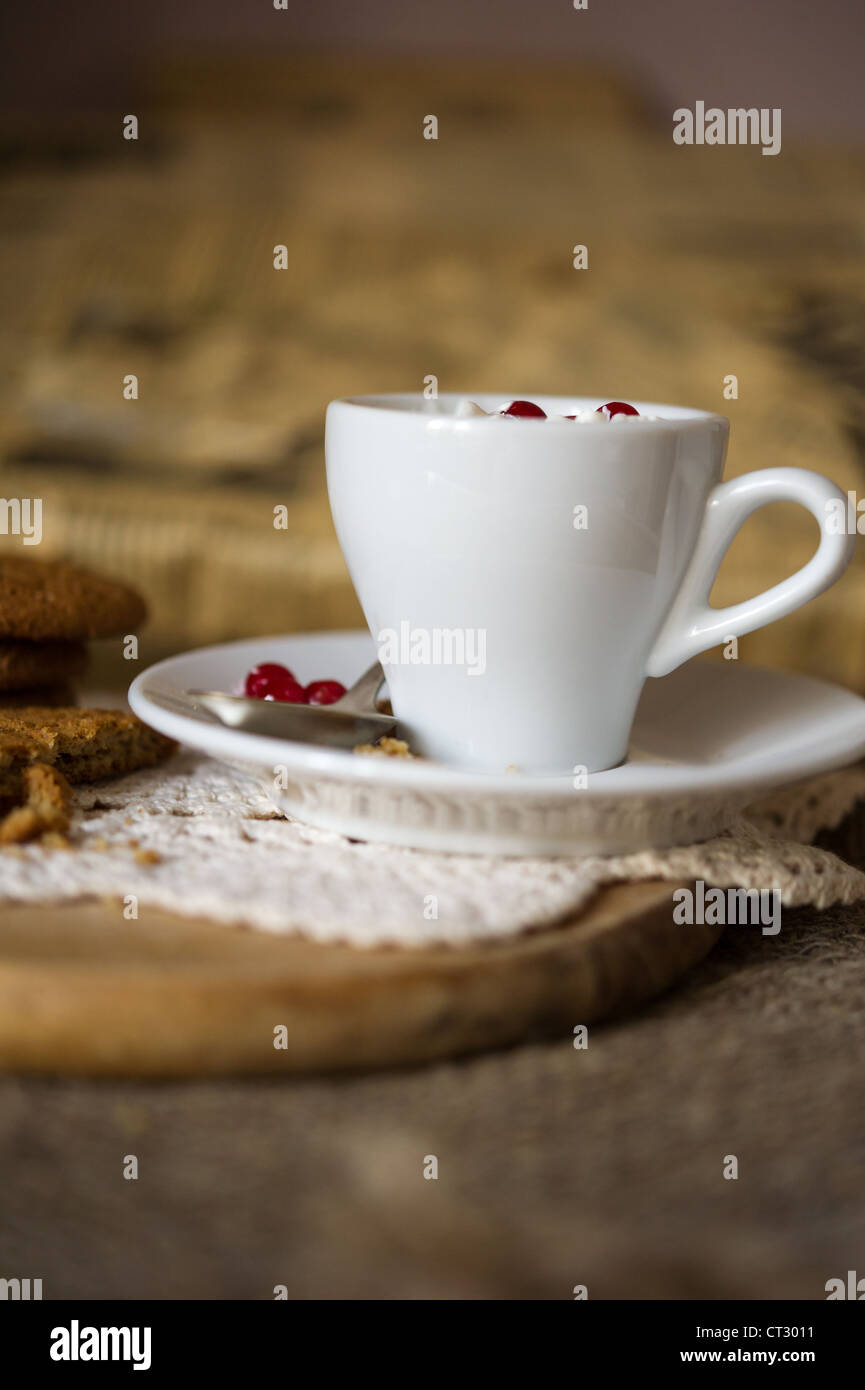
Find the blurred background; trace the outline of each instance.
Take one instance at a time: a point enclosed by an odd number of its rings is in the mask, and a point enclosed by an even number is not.
[[[643,4],[594,0],[580,12],[567,0],[440,0],[433,6],[385,0],[243,5],[237,0],[156,0],[143,8],[97,0],[71,7],[38,0],[5,16],[0,73],[0,494],[44,499],[42,556],[64,555],[130,579],[145,591],[153,611],[141,658],[247,634],[356,625],[362,621],[330,524],[322,468],[324,407],[335,395],[419,389],[434,374],[442,391],[554,392],[675,402],[723,412],[733,420],[728,475],[778,463],[812,467],[865,494],[865,109],[860,72],[865,9],[855,0]],[[842,582],[811,606],[740,644],[747,660],[821,673],[865,690],[862,555]],[[793,506],[776,506],[748,522],[716,586],[716,601],[732,603],[804,563],[816,540],[816,524]],[[757,147],[681,147],[672,142],[672,110],[695,104],[783,108],[782,153],[765,158]],[[139,139],[123,139],[123,116],[138,116]],[[588,270],[573,269],[574,245],[588,246]],[[124,377],[138,377],[138,400],[123,399]],[[438,117],[438,140],[423,139],[425,116]],[[287,247],[287,269],[274,269],[274,246]],[[273,529],[276,505],[287,507],[287,529]],[[724,399],[727,377],[737,377],[738,399]]]

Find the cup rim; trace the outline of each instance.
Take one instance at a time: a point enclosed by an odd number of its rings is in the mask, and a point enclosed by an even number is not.
[[[537,429],[540,423],[547,429],[588,431],[616,429],[629,432],[695,428],[711,424],[721,428],[729,428],[729,419],[721,414],[673,404],[636,400],[630,401],[640,413],[639,417],[629,417],[618,426],[606,420],[577,422],[560,417],[583,410],[593,410],[606,401],[619,398],[612,395],[587,397],[553,396],[537,393],[445,392],[432,399],[419,392],[393,392],[337,398],[329,403],[328,412],[336,409],[373,414],[382,422],[417,421],[420,425],[437,429],[474,430],[501,427],[501,417],[494,413],[484,416],[458,416],[433,410],[433,405],[470,400],[494,412],[513,400],[530,399],[547,411],[549,417],[541,423],[536,418],[508,417],[508,429]],[[659,415],[659,419],[647,419],[644,415]]]

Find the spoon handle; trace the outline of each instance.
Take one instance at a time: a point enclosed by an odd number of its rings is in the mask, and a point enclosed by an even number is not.
[[[141,693],[153,703],[170,712],[190,716],[218,724],[223,722],[216,714],[200,701],[196,699],[193,693],[180,690],[168,690],[155,686],[146,686]]]

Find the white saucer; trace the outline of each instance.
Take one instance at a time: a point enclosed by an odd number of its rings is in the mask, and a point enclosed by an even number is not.
[[[373,757],[270,738],[228,728],[171,707],[171,691],[194,688],[236,690],[249,668],[266,659],[288,665],[301,681],[334,677],[349,685],[375,658],[375,647],[367,632],[329,632],[247,640],[192,651],[159,663],[139,675],[129,690],[133,711],[154,728],[209,755],[256,771],[280,807],[297,819],[353,837],[431,850],[508,854],[612,854],[692,842],[719,832],[737,809],[767,790],[848,764],[865,755],[865,701],[847,690],[805,677],[724,662],[693,661],[664,678],[647,680],[637,714],[629,760],[613,770],[588,775],[587,786],[575,790],[572,777],[545,778],[461,772],[427,762]],[[280,769],[284,789],[274,790],[274,773]]]

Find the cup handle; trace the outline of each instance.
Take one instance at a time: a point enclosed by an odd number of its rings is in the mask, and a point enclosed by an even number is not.
[[[846,516],[847,498],[834,483],[812,471],[788,466],[755,471],[716,486],[707,498],[706,511],[696,547],[676,598],[651,651],[646,674],[656,677],[665,675],[691,657],[734,636],[740,636],[783,617],[826,590],[844,572],[854,553],[855,535],[830,533],[825,527],[830,503],[841,502]],[[744,521],[762,506],[781,500],[798,502],[813,514],[822,530],[819,546],[810,560],[793,575],[751,599],[722,609],[709,606],[708,597],[724,556]]]

